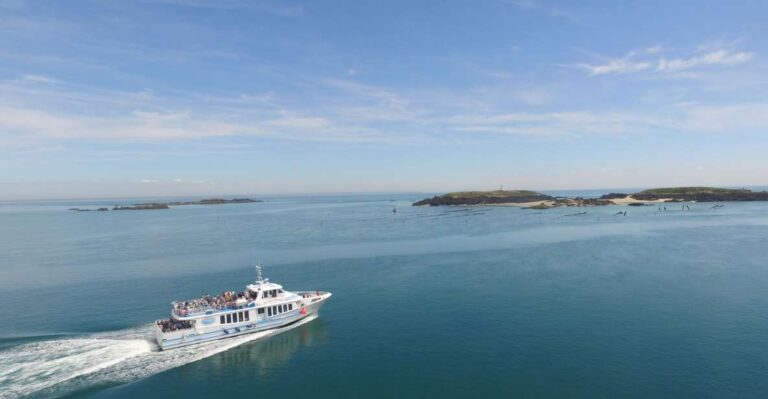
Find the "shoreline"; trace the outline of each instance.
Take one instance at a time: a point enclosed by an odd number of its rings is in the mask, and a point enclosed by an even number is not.
[[[547,209],[561,207],[585,207],[615,205],[640,206],[668,203],[689,202],[720,202],[743,201],[768,201],[768,191],[753,191],[743,188],[737,189],[697,186],[661,188],[644,190],[636,193],[611,192],[598,197],[566,196],[557,197],[529,190],[460,191],[439,195],[414,202],[412,206],[460,206],[471,205],[494,206],[510,206],[531,209]]]
[[[616,205],[627,205],[631,203],[663,203],[672,202],[674,198],[663,198],[652,200],[640,200],[634,198],[630,195],[623,198],[613,199],[609,200]]]

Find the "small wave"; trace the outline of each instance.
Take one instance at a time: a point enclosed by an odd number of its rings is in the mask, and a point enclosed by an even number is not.
[[[288,327],[179,348],[167,351],[160,351],[152,338],[152,325],[120,331],[93,334],[85,337],[35,342],[21,345],[0,352],[0,399],[23,397],[33,394],[45,396],[60,396],[89,386],[122,384],[140,379],[214,355],[245,343],[265,338],[310,322],[318,316],[314,315]]]

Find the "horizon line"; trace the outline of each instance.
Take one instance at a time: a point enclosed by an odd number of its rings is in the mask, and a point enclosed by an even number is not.
[[[197,198],[216,198],[220,197],[257,199],[266,198],[303,197],[318,196],[371,195],[388,195],[423,194],[427,195],[466,191],[498,191],[498,189],[478,190],[426,191],[356,191],[322,192],[277,193],[261,194],[212,194],[194,195],[122,196],[92,197],[46,198],[36,198],[0,199],[0,203],[8,203],[26,201],[53,201],[116,200],[166,199]],[[575,191],[599,191],[604,190],[608,193],[613,192],[620,192],[629,190],[676,187],[704,187],[727,188],[750,188],[768,187],[768,184],[732,185],[710,185],[641,187],[623,187],[579,188],[535,189],[518,188],[503,190],[508,191],[526,190],[544,193],[548,192]]]

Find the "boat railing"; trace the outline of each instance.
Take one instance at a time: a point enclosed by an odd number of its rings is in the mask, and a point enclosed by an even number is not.
[[[325,294],[325,292],[321,291],[299,291],[301,292],[296,292],[296,294],[304,298],[310,298],[319,297]]]
[[[160,320],[156,321],[156,328],[157,328],[164,333],[187,330],[193,327],[191,322],[187,321],[179,321],[169,320]]]
[[[172,314],[177,317],[190,317],[216,313],[225,311],[251,308],[255,306],[255,302],[250,302],[246,304],[238,305],[234,302],[228,302],[222,305],[212,305],[198,304],[183,306],[181,302],[172,308]],[[318,298],[327,293],[323,291],[301,291],[294,293],[304,298]],[[282,301],[282,297],[277,298],[270,298],[262,301],[262,303],[269,303],[272,299]]]

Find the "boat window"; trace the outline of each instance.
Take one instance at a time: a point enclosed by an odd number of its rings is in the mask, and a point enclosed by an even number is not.
[[[225,317],[226,316],[222,315],[220,317],[220,324],[225,324]]]
[[[289,310],[292,310],[293,309],[293,305],[291,304],[287,305],[289,306]]]
[[[245,320],[248,321],[249,321],[249,317],[250,311],[246,311],[244,315],[245,316]]]
[[[227,323],[231,323],[231,314],[228,314],[226,315]]]
[[[283,293],[283,291],[284,290],[280,289],[278,290],[278,294],[281,293]]]
[[[264,312],[264,308],[258,308],[258,314],[263,314]]]
[[[242,322],[244,318],[243,312],[239,312],[238,318],[240,319],[237,321]]]
[[[268,316],[272,316],[272,308],[270,307],[266,309],[268,310]]]

